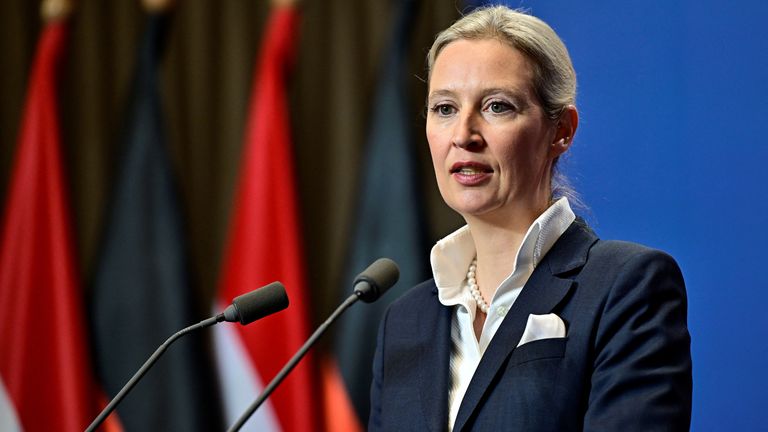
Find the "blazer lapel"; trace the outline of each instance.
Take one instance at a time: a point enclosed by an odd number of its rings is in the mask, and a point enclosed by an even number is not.
[[[567,294],[575,283],[572,279],[557,276],[580,267],[586,262],[587,252],[597,238],[578,218],[561,237],[534,271],[494,336],[482,358],[471,380],[460,407],[454,427],[454,431],[461,431],[477,407],[484,394],[490,389],[493,380],[514,350],[522,336],[529,314],[545,314],[551,312]]]
[[[448,414],[449,368],[451,341],[450,331],[452,316],[452,309],[444,306],[435,297],[434,302],[439,307],[435,308],[425,308],[420,320],[421,324],[418,329],[413,329],[428,338],[427,343],[422,343],[423,349],[418,366],[419,385],[422,407],[430,430],[436,432],[445,430],[447,424]],[[433,294],[437,298],[437,290],[436,285],[433,289]]]

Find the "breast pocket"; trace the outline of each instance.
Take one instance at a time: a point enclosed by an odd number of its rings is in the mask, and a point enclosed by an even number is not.
[[[537,360],[563,358],[565,354],[565,351],[568,338],[555,338],[543,339],[527,343],[519,347],[514,350],[510,359],[512,364],[517,365]]]

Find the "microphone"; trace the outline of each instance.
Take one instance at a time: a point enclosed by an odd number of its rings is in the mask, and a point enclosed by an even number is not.
[[[399,278],[399,269],[396,263],[392,260],[388,258],[379,258],[356,277],[353,283],[353,292],[359,299],[367,303],[371,303],[377,300],[384,292],[395,284]]]
[[[226,308],[223,313],[219,314],[223,317],[222,321],[233,322],[240,322],[241,325],[246,325],[252,322],[287,308],[289,303],[286,291],[282,283],[276,281],[270,284],[234,298],[231,305]]]
[[[185,328],[169,337],[149,358],[94,420],[86,430],[88,432],[93,432],[100,426],[128,393],[154,364],[173,342],[190,332],[217,324],[222,321],[233,322],[238,322],[242,325],[246,325],[252,322],[287,308],[289,303],[284,286],[279,282],[274,282],[270,284],[234,298],[231,305],[226,308],[223,312]]]
[[[286,377],[335,320],[348,308],[360,299],[369,304],[376,300],[395,284],[399,278],[399,268],[395,262],[387,258],[379,258],[368,267],[355,278],[353,292],[317,329],[267,386],[262,393],[226,432],[238,432],[258,408]]]

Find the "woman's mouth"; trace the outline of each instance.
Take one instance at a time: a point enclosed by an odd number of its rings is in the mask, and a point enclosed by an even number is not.
[[[465,186],[474,186],[486,182],[491,176],[493,172],[492,168],[490,166],[476,162],[457,162],[452,165],[450,172],[453,178],[459,183]]]

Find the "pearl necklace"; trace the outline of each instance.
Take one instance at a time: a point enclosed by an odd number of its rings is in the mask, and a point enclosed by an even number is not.
[[[488,314],[489,308],[489,304],[485,300],[482,295],[477,284],[476,280],[476,276],[477,262],[475,258],[470,265],[467,274],[467,278],[470,292],[476,302],[477,306],[483,313]]]

